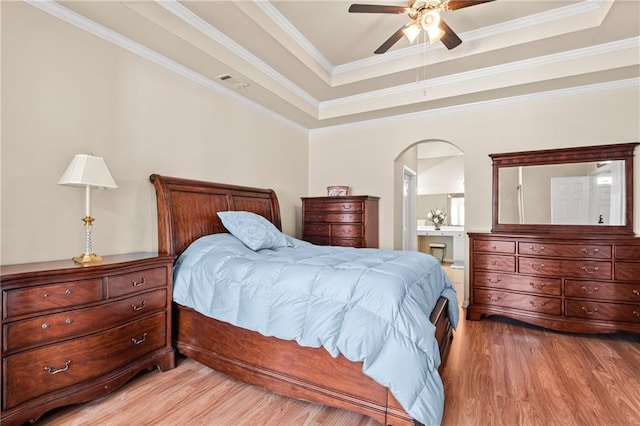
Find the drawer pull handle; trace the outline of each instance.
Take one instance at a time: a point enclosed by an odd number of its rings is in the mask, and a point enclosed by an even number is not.
[[[343,204],[343,209],[348,210],[352,209],[352,205],[347,204]]]
[[[530,305],[533,307],[537,307],[541,308],[545,306],[546,304],[546,302],[541,302],[537,304],[533,301],[529,301]]]
[[[494,279],[491,277],[489,277],[487,278],[488,282],[489,282],[493,284],[497,284],[497,283],[501,282],[501,278],[498,278],[500,277]]]
[[[600,267],[593,267],[593,270],[590,271],[587,266],[582,266],[581,269],[588,274],[596,274],[598,272],[599,268]]]
[[[66,324],[71,324],[75,321],[71,318],[67,318],[65,321]]]
[[[132,304],[131,306],[134,311],[139,311],[145,308],[146,302],[147,301],[143,301],[141,305],[136,305]]]
[[[599,251],[599,249],[598,248],[590,249],[586,248],[582,248],[581,250],[583,254],[591,256],[596,255]]]
[[[131,339],[133,344],[136,345],[138,345],[142,343],[146,340],[147,334],[148,333],[144,333],[141,339],[138,340],[138,339],[133,338]]]
[[[534,269],[537,270],[543,270],[545,266],[544,264],[540,264],[538,265],[531,263],[529,263],[529,266]]]
[[[541,283],[529,282],[529,284],[532,288],[537,289],[543,289],[545,287],[545,283]]]
[[[592,309],[594,310],[589,310],[589,309],[583,306],[582,305],[581,310],[584,312],[588,315],[592,315],[597,313],[599,312],[597,308]]]
[[[631,291],[633,292],[632,293],[637,296],[640,296],[640,291],[639,291],[635,289]]]
[[[490,301],[495,302],[500,301],[502,298],[502,296],[498,296],[488,295],[486,296]]]
[[[65,295],[70,296],[73,294],[73,290],[72,289],[68,289],[65,291]]]
[[[494,244],[492,244],[491,247],[493,250],[496,250],[497,248],[498,247]]]
[[[530,244],[529,249],[535,253],[539,253],[543,252],[545,248],[544,246],[540,246],[539,250],[538,248],[537,250],[532,244],[531,246]]]
[[[634,310],[633,312],[633,316],[634,315],[639,318],[640,318],[640,312]]]
[[[581,288],[583,291],[584,292],[588,294],[593,294],[599,291],[599,289],[598,287],[588,288],[586,286],[582,286]]]
[[[50,324],[45,322],[45,323],[42,324],[42,328],[45,329],[46,329],[50,328]]]
[[[64,372],[68,370],[71,363],[71,360],[67,360],[64,367],[63,368],[55,369],[51,367],[47,366],[44,367],[44,369],[48,374],[53,375]]]
[[[146,280],[144,276],[141,281],[136,281],[135,279],[131,281],[132,286],[137,287],[145,284],[146,282]]]

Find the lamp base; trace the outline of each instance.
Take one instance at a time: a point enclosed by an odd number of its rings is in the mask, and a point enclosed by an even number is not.
[[[97,255],[94,253],[83,253],[83,254],[79,256],[73,257],[74,262],[84,265],[88,265],[101,263],[102,259],[102,257]]]

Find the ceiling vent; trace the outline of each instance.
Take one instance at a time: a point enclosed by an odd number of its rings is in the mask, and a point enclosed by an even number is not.
[[[232,87],[237,90],[243,89],[248,87],[251,85],[250,84],[237,79],[233,77],[229,74],[223,74],[216,77],[216,79],[217,79],[227,86]]]

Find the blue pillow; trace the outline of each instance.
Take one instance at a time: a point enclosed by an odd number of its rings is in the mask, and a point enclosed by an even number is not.
[[[245,211],[225,211],[217,213],[226,229],[248,247],[255,251],[262,249],[273,249],[290,246],[289,242],[285,235],[281,232],[270,222],[264,217],[254,213]]]

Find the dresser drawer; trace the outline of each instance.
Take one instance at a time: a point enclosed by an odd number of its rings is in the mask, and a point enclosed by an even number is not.
[[[568,297],[614,301],[633,302],[640,303],[640,283],[636,284],[626,284],[591,281],[567,280],[565,287],[565,295]]]
[[[515,272],[515,257],[513,256],[490,255],[486,254],[476,254],[474,258],[474,268],[496,271],[509,272]]]
[[[521,275],[513,275],[489,272],[474,271],[474,280],[473,285],[481,287],[488,287],[539,294],[561,296],[561,279],[555,278],[532,277]]]
[[[593,320],[603,320],[629,322],[636,323],[640,323],[640,304],[626,304],[570,300],[566,300],[566,316],[570,317],[587,318]]]
[[[523,255],[536,256],[565,257],[603,259],[611,259],[612,247],[608,245],[576,244],[559,244],[549,243],[549,244],[530,242],[518,242],[518,253]]]
[[[480,289],[474,289],[474,303],[492,305],[529,311],[553,315],[561,315],[561,299],[557,298],[546,297],[531,295],[526,295],[496,290]]]
[[[145,291],[152,288],[159,287],[167,287],[167,269],[163,267],[159,268],[153,268],[120,275],[114,275],[108,279],[108,297],[113,298],[131,293]]]
[[[363,203],[360,201],[332,201],[328,202],[324,201],[308,201],[304,203],[304,208],[306,212],[314,211],[329,212],[349,212],[347,213],[356,212],[363,212]]]
[[[515,242],[509,241],[492,241],[474,240],[474,251],[479,252],[499,253],[510,254],[516,254],[516,247]]]
[[[328,236],[322,237],[324,236],[309,236],[305,235],[304,239],[306,241],[316,245],[329,245],[330,243],[330,239]]]
[[[570,277],[580,278],[601,279],[611,279],[612,275],[612,269],[611,262],[595,261],[544,259],[538,258],[520,257],[518,260],[518,271],[523,274]]]
[[[335,246],[350,247],[359,248],[363,247],[363,240],[361,239],[356,239],[336,238],[332,238],[331,241],[331,245]]]
[[[330,226],[332,225],[326,224],[313,224],[305,223],[303,228],[303,232],[306,238],[308,236],[330,236]]]
[[[62,308],[74,305],[95,302],[103,298],[102,279],[95,279],[93,280],[64,282],[48,285],[37,286],[7,291],[4,296],[6,299],[6,316],[9,318],[19,315]]]
[[[79,383],[83,381],[103,375],[165,345],[165,312],[108,331],[83,338],[24,352],[5,358],[5,387],[3,391],[3,409],[8,409],[32,398]]]
[[[109,327],[141,317],[155,311],[165,308],[167,298],[166,289],[154,291],[135,295],[122,300],[90,308],[73,310],[58,314],[44,315],[28,320],[12,322],[4,325],[4,352],[12,352],[24,348],[40,345],[60,339],[65,339],[105,329]]]
[[[634,282],[635,283],[640,283],[640,263],[623,262],[617,261],[615,263],[615,279],[617,280]]]
[[[331,237],[356,238],[361,238],[363,234],[362,226],[358,225],[331,225]]]
[[[617,245],[615,248],[615,258],[623,260],[637,260],[640,256],[640,245],[633,246],[631,245],[626,246],[622,245]]]
[[[363,213],[319,213],[312,212],[314,213],[307,213],[305,217],[305,222],[319,222],[342,223],[363,223]]]

